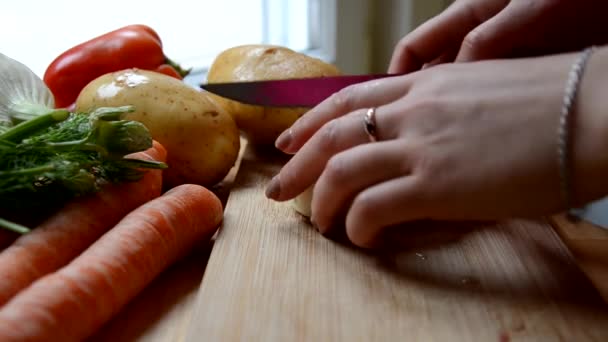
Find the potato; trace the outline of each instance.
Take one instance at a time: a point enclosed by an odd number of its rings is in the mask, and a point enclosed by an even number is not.
[[[244,45],[228,49],[218,55],[211,66],[207,78],[208,83],[279,79],[332,76],[340,74],[339,70],[334,66],[317,59],[280,46],[266,45]],[[272,145],[280,133],[292,125],[294,121],[306,112],[307,108],[276,108],[248,105],[213,95],[217,100],[235,120],[238,126],[252,145]]]
[[[185,183],[193,183],[208,186],[214,185],[225,177],[237,159],[240,146],[239,131],[233,119],[205,93],[201,92],[179,80],[159,73],[136,69],[128,69],[122,71],[106,74],[90,82],[80,93],[76,102],[76,110],[86,112],[98,107],[131,105],[135,107],[135,111],[126,115],[124,119],[139,121],[148,128],[153,138],[162,144],[167,149],[168,155],[167,163],[169,167],[164,173],[164,183],[168,188]]]

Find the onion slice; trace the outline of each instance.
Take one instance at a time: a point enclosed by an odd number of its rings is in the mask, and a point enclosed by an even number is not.
[[[18,123],[52,111],[54,107],[54,98],[51,92],[44,82],[30,69],[23,64],[0,53],[0,120],[9,125],[14,125]]]
[[[310,218],[311,214],[311,204],[313,195],[313,191],[314,185],[313,185],[292,200],[292,206],[297,212],[306,217]]]

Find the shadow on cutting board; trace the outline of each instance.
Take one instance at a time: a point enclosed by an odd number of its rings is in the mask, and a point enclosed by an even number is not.
[[[515,220],[507,222],[451,222],[423,221],[392,227],[383,238],[382,244],[374,250],[360,250],[348,242],[342,228],[335,229],[328,238],[348,249],[353,249],[365,254],[378,267],[400,279],[443,291],[462,294],[473,297],[491,296],[505,300],[524,299],[532,302],[550,297],[566,305],[571,304],[578,307],[595,308],[608,315],[608,305],[600,301],[602,296],[577,265],[569,250],[551,230],[551,226],[546,221]],[[542,260],[542,269],[534,265]],[[536,277],[530,278],[529,273],[537,273]],[[509,278],[503,276],[504,272],[509,273]]]

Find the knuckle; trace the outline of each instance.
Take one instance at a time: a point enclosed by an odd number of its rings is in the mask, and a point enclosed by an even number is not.
[[[400,57],[406,57],[410,55],[412,53],[410,45],[410,39],[409,35],[406,35],[399,40],[395,46],[394,51],[394,55],[393,57],[399,56]]]
[[[473,50],[477,49],[481,46],[487,41],[487,37],[483,30],[478,29],[474,29],[466,35],[462,43],[462,46],[467,49]]]
[[[417,154],[416,163],[416,168],[417,176],[421,182],[426,183],[431,178],[433,173],[439,168],[439,163],[436,157],[433,153],[424,153],[423,151]]]
[[[402,50],[407,50],[409,43],[408,45],[409,40],[407,35],[406,35],[399,39],[399,40],[397,43],[396,47]]]
[[[333,105],[339,112],[346,113],[352,111],[354,107],[355,98],[354,94],[356,90],[355,85],[351,85],[342,89],[335,93],[331,96],[331,100]]]
[[[500,12],[503,9],[512,2],[509,0],[496,0],[492,1],[480,0],[463,0],[461,3],[463,7],[462,8],[466,13],[467,17],[472,18],[477,24],[481,24]]]
[[[418,151],[412,148],[405,143],[404,143],[401,150],[402,150],[401,158],[397,161],[397,165],[399,174],[404,175],[408,175],[412,173],[413,169],[416,164],[418,157]]]
[[[319,134],[319,142],[322,148],[332,151],[338,147],[338,141],[339,121],[335,119],[328,122],[320,129]]]
[[[343,180],[348,177],[348,163],[344,158],[339,155],[335,155],[329,160],[324,171],[329,181],[333,184],[337,183]]]
[[[399,48],[403,57],[403,58],[411,61],[415,64],[420,65],[427,61],[420,57],[414,48],[413,49],[409,40],[405,40],[401,42]]]
[[[451,164],[439,157],[433,156],[419,156],[416,166],[414,181],[410,192],[420,200],[426,194],[432,193],[444,186],[449,177],[450,171],[450,168],[446,166]]]
[[[354,218],[356,222],[363,222],[373,220],[373,218],[378,211],[378,205],[375,199],[366,192],[362,192],[357,195],[353,201],[350,209]]]

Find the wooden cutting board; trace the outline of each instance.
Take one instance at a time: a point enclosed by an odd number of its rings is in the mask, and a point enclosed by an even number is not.
[[[264,198],[265,186],[285,160],[248,152],[245,156],[226,208],[225,222],[210,257],[185,340],[308,341],[507,341],[512,340],[555,341],[608,341],[608,310],[595,289],[575,264],[574,260],[548,223],[541,221],[514,221],[482,226],[453,229],[448,223],[425,227],[411,227],[417,234],[406,234],[407,248],[401,252],[378,254],[364,252],[322,237],[286,203],[275,203]]]
[[[165,274],[101,332],[96,340],[133,341],[464,341],[608,341],[608,309],[596,289],[577,265],[573,256],[549,224],[542,220],[521,220],[482,225],[457,225],[449,223],[421,224],[402,228],[407,233],[397,237],[403,246],[400,252],[371,253],[322,237],[286,203],[278,203],[264,199],[264,187],[285,161],[281,157],[256,154],[249,149],[243,158],[225,210],[225,220],[211,251],[206,269],[207,252],[197,252]],[[583,253],[582,243],[590,239],[596,241],[600,236],[581,238],[566,224],[559,234]]]

